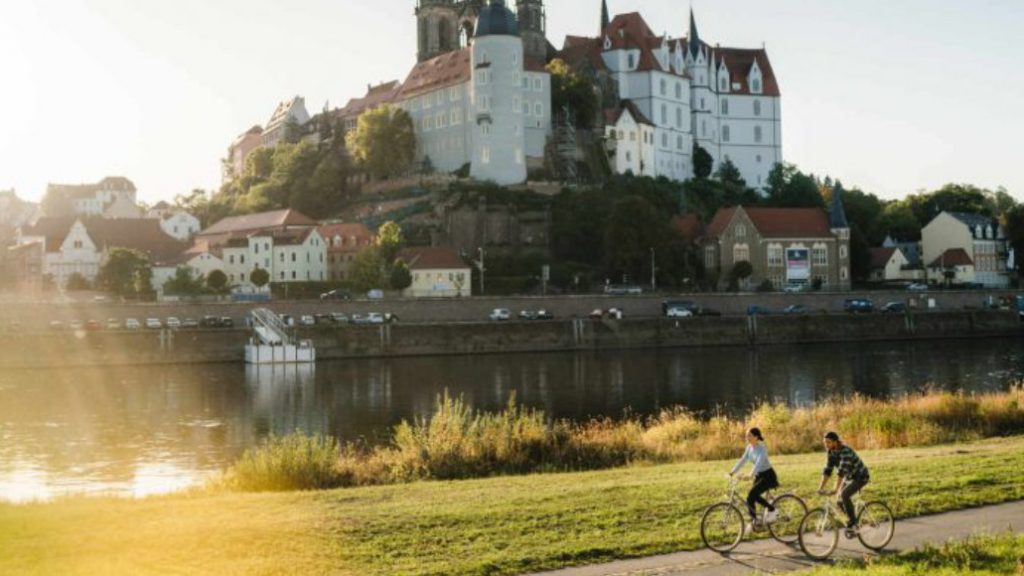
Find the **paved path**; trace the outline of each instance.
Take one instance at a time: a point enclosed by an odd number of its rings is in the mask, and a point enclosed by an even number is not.
[[[745,541],[732,553],[726,556],[719,555],[706,549],[547,572],[533,576],[663,576],[686,575],[730,576],[757,573],[779,573],[811,569],[815,564],[799,551],[771,540]],[[961,539],[980,531],[997,532],[1009,529],[1024,533],[1024,500],[1003,504],[902,520],[897,522],[896,533],[887,551],[911,549],[927,542],[940,543],[952,538]],[[839,547],[833,557],[862,557],[873,553],[862,547],[857,540],[846,540],[841,534]]]

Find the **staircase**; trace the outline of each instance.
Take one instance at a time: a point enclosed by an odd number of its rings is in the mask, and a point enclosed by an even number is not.
[[[280,317],[270,310],[265,308],[259,308],[251,311],[255,331],[261,343],[271,345],[287,345],[292,343],[292,339],[289,335],[287,325],[282,321]]]

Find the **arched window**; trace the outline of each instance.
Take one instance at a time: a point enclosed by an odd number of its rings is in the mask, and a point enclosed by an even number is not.
[[[667,83],[665,79],[664,78],[660,80],[660,94],[664,97],[667,93]]]
[[[720,85],[720,91],[725,93],[728,89],[728,81],[726,77],[722,76],[719,83]]]
[[[762,89],[761,88],[761,80],[758,78],[754,78],[752,81],[752,92],[757,93],[761,93]]]

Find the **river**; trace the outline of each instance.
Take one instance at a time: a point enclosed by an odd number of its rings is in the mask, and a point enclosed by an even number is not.
[[[436,396],[446,389],[480,409],[499,410],[514,392],[518,401],[557,417],[578,420],[629,413],[649,416],[668,406],[684,405],[694,410],[742,412],[757,402],[770,399],[801,406],[829,397],[854,393],[885,397],[928,388],[974,391],[999,390],[1024,379],[1024,339],[980,339],[918,342],[709,349],[468,356],[325,362],[313,367],[247,367],[240,365],[202,365],[62,370],[0,371],[0,500],[18,502],[49,499],[70,494],[111,494],[138,497],[176,491],[201,482],[269,435],[298,430],[327,433],[346,441],[380,442],[387,439],[390,427],[404,419],[430,416]]]

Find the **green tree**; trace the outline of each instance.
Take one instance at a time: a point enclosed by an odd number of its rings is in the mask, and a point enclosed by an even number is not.
[[[251,283],[261,290],[270,282],[270,274],[266,269],[260,268],[254,268],[250,274],[250,279]]]
[[[740,284],[753,274],[753,265],[748,261],[740,261],[735,263],[729,275],[729,289],[732,291],[738,291]]]
[[[719,167],[715,175],[719,185],[721,202],[724,206],[749,205],[757,204],[759,199],[756,193],[748,187],[739,170],[728,158]]]
[[[381,225],[377,232],[376,239],[383,259],[387,262],[393,262],[404,243],[403,233],[401,228],[395,221],[388,221]]]
[[[388,106],[383,106],[364,113],[360,116],[356,129],[349,132],[346,136],[346,143],[350,152],[370,173],[379,178],[389,178],[407,172],[413,161],[415,150],[415,137],[411,117],[403,110]]]
[[[394,264],[391,269],[390,280],[391,288],[399,291],[404,290],[412,285],[412,275],[408,266],[403,260],[399,259]]]
[[[772,206],[792,208],[801,207],[810,207],[825,208],[820,186],[814,176],[800,172],[796,167],[790,164],[776,164],[769,175],[767,188],[768,194],[768,204]]]
[[[386,262],[382,256],[379,248],[373,247],[362,250],[357,254],[353,260],[349,273],[349,278],[356,289],[360,291],[382,288],[385,284],[385,277],[384,272]]]
[[[714,160],[709,152],[695,142],[693,146],[693,152],[694,174],[697,179],[707,179],[712,174]]]
[[[658,255],[663,256],[662,260],[666,261],[670,236],[668,218],[642,197],[634,195],[622,199],[615,203],[606,228],[605,239],[606,270],[616,279],[622,274],[628,275],[631,282],[640,283],[651,277],[651,250],[654,249],[656,261]]]
[[[228,281],[227,275],[223,271],[219,270],[214,270],[209,273],[206,278],[206,284],[209,289],[216,293],[221,293],[226,289]]]
[[[556,58],[546,65],[546,69],[550,73],[553,113],[559,113],[567,106],[572,112],[574,125],[579,128],[587,129],[592,128],[599,111],[599,99],[593,82],[581,75],[576,73],[562,60]]]
[[[78,273],[73,273],[67,280],[66,288],[70,291],[83,291],[91,289],[91,285],[85,277]]]
[[[143,286],[143,281],[147,282],[152,275],[150,264],[145,254],[136,250],[124,248],[113,248],[110,252],[106,262],[100,267],[96,283],[99,288],[112,294],[124,297],[139,297],[152,290],[148,285]]]
[[[1008,242],[1014,251],[1016,272],[1020,273],[1024,268],[1024,205],[1018,204],[1006,212],[1002,218],[1002,222]]]
[[[204,290],[204,282],[202,277],[197,277],[191,267],[181,266],[175,270],[175,275],[164,283],[163,289],[166,294],[184,296],[194,296],[202,294]]]

